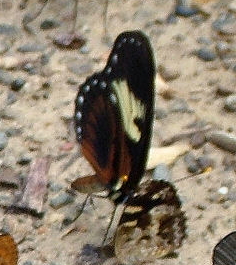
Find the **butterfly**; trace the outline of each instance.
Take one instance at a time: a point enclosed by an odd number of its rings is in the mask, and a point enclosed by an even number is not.
[[[213,256],[213,265],[235,265],[236,263],[236,231],[234,231],[226,236],[218,242],[218,244],[214,247]]]
[[[8,234],[2,234],[4,235],[0,235],[0,264],[3,265],[17,265],[18,259],[18,252],[16,244],[12,236]]]
[[[125,204],[125,208],[118,225],[115,236],[114,243],[114,248],[116,256],[122,264],[145,264],[149,262],[154,262],[159,258],[163,257],[173,252],[182,245],[183,240],[186,236],[186,219],[185,214],[181,209],[181,203],[176,191],[176,190],[172,184],[163,180],[149,180],[140,184],[133,196],[129,197]]]
[[[80,143],[82,152],[86,159],[90,162],[97,175],[87,176],[72,183],[72,187],[80,191],[89,189],[93,187],[92,191],[106,188],[109,192],[109,197],[117,204],[124,202],[134,191],[139,183],[144,172],[150,143],[150,138],[152,129],[154,98],[154,86],[155,66],[152,49],[148,39],[141,31],[122,32],[116,39],[106,65],[103,71],[96,73],[91,76],[81,85],[75,101],[75,128],[77,139]]]

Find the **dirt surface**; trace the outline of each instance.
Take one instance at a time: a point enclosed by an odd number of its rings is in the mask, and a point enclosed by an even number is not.
[[[68,32],[72,27],[73,1],[49,1],[39,16],[30,25],[35,34],[29,34],[22,26],[22,20],[27,13],[32,13],[41,6],[32,0],[24,9],[20,9],[18,1],[9,2],[1,0],[0,24],[11,24],[18,33],[0,34],[0,46],[4,44],[7,48],[0,56],[0,67],[9,78],[15,79],[20,77],[26,81],[20,91],[12,91],[11,82],[0,82],[0,132],[7,133],[7,144],[0,152],[0,167],[6,166],[21,174],[21,178],[25,179],[29,170],[29,163],[39,157],[51,156],[52,161],[48,176],[49,183],[43,209],[45,213],[42,219],[25,214],[6,213],[4,208],[0,208],[0,227],[12,234],[19,246],[19,265],[40,264],[57,265],[80,264],[78,256],[85,243],[100,245],[107,227],[112,209],[112,203],[105,199],[94,199],[95,209],[88,203],[83,213],[74,223],[76,229],[63,237],[68,227],[62,225],[64,218],[71,218],[83,202],[86,196],[78,194],[67,205],[56,208],[51,206],[52,199],[64,194],[70,182],[78,176],[88,175],[93,171],[81,155],[73,163],[67,164],[76,154],[80,154],[73,130],[72,121],[74,109],[74,100],[80,83],[95,71],[102,70],[111,47],[104,42],[103,14],[104,8],[104,1],[79,1],[76,31],[88,40],[82,50],[61,50],[53,45],[52,39],[60,33]],[[169,15],[175,10],[175,0],[122,0],[109,2],[107,30],[112,43],[118,34],[125,30],[140,29],[149,36],[160,71],[170,90],[171,100],[158,93],[160,87],[156,87],[156,117],[154,125],[152,146],[160,146],[164,139],[192,128],[200,128],[209,123],[211,128],[235,133],[236,129],[235,120],[236,110],[229,111],[224,107],[229,93],[235,96],[236,46],[235,17],[227,25],[234,32],[220,32],[212,27],[212,23],[218,19],[221,14],[235,14],[235,1],[211,1],[206,4],[197,4],[201,11],[195,15],[189,17],[173,16],[172,24],[167,22]],[[155,264],[173,265],[178,264],[211,264],[212,249],[221,237],[236,229],[235,182],[235,157],[228,152],[215,146],[208,141],[202,143],[198,149],[194,148],[188,136],[182,141],[190,144],[190,152],[197,158],[202,157],[211,163],[199,171],[206,173],[176,183],[187,218],[187,238],[175,257],[156,261]],[[173,182],[181,178],[191,175],[183,156],[170,166]],[[28,43],[42,45],[42,50],[34,52],[20,52],[18,48]],[[200,59],[196,52],[201,48],[208,49],[216,57],[210,61]],[[58,28],[46,30],[40,29],[40,24],[46,19],[52,19],[59,23]],[[1,198],[8,196],[9,200],[14,200],[16,189],[1,189]],[[217,48],[222,43],[228,47],[222,52]],[[48,59],[48,63],[42,64],[42,55]],[[114,260],[103,263],[114,264]],[[219,93],[219,87],[225,92]],[[22,163],[22,157],[27,161]]]

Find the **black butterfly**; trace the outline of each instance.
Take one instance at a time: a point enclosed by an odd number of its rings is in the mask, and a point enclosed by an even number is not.
[[[221,240],[219,242],[215,247],[213,253],[213,265],[235,265],[236,263],[236,231],[234,231],[226,236]]]
[[[90,189],[91,185],[96,189],[104,187],[109,190],[109,197],[117,204],[125,201],[134,191],[139,183],[144,172],[149,148],[151,131],[153,119],[154,91],[154,83],[155,67],[152,50],[147,37],[141,31],[133,31],[120,34],[115,41],[114,45],[104,70],[91,76],[81,86],[75,102],[75,127],[77,138],[81,144],[82,151],[87,160],[92,164],[97,176],[89,176],[81,179],[77,179],[71,186],[79,191]]]

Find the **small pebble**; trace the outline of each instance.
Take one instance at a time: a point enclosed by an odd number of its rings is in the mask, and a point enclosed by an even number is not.
[[[205,61],[214,61],[217,57],[215,52],[207,48],[203,48],[199,49],[196,53],[196,54],[198,57],[199,58]]]
[[[229,111],[230,112],[236,112],[236,95],[230,95],[232,96],[228,96],[225,100],[224,105],[225,110]]]
[[[27,71],[30,75],[34,75],[37,74],[37,70],[35,66],[31,63],[27,62],[29,63],[24,64],[22,68],[26,73]]]
[[[11,84],[11,88],[13,91],[17,91],[21,90],[21,89],[24,85],[26,82],[25,80],[21,78],[18,78],[14,80]]]
[[[50,191],[57,193],[62,190],[62,186],[60,184],[53,182],[51,182],[50,181],[49,186]]]
[[[206,140],[205,138],[205,134],[201,132],[197,133],[196,133],[191,137],[190,141],[190,145],[191,144],[193,148],[199,148],[204,144]]]
[[[159,74],[163,77],[165,81],[171,81],[176,79],[180,77],[180,72],[176,70],[169,69],[162,65],[159,65],[158,70]]]
[[[0,132],[0,152],[2,150],[7,146],[8,142],[8,138],[5,132]]]
[[[229,191],[227,187],[221,187],[221,189],[220,187],[218,191],[219,193],[220,194],[224,195],[228,194],[228,190]]]
[[[193,154],[189,153],[186,156],[185,154],[184,161],[187,167],[187,170],[191,173],[195,173],[200,171],[200,167],[199,164],[198,164],[196,159]]]
[[[4,35],[9,35],[13,36],[17,34],[18,33],[18,29],[14,26],[9,24],[0,24],[0,36],[1,34]]]
[[[21,46],[16,50],[22,53],[35,52],[41,52],[45,50],[45,46],[41,44],[33,43],[28,43],[30,44],[26,44]]]
[[[171,173],[167,165],[163,163],[162,163],[158,165],[157,165],[153,173],[153,179],[156,180],[161,180],[170,181],[172,177],[171,178]]]
[[[71,195],[67,193],[63,192],[59,194],[58,195],[51,199],[50,204],[51,207],[55,209],[58,209],[68,204],[73,202],[74,201],[74,197]]]
[[[213,159],[212,159],[207,156],[202,156],[197,158],[197,162],[199,166],[203,172],[208,169],[211,168],[213,168],[214,164],[214,163]]]
[[[25,265],[33,265],[33,262],[28,260],[29,261],[26,261],[22,264]]]
[[[195,15],[199,12],[198,11],[196,8],[184,5],[177,5],[175,9],[175,14],[179,16],[188,17]]]
[[[40,28],[44,30],[47,30],[56,28],[60,26],[60,23],[57,21],[53,19],[46,19],[40,24]]]

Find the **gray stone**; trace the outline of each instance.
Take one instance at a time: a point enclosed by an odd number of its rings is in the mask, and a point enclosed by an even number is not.
[[[216,53],[210,49],[208,48],[203,48],[199,49],[196,53],[196,54],[198,57],[199,58],[202,60],[207,61],[214,61],[217,57]]]
[[[200,169],[199,163],[198,165],[196,158],[192,155],[194,154],[188,153],[189,154],[185,155],[184,160],[185,163],[189,172],[191,173],[195,173],[199,171]]]
[[[13,91],[17,91],[21,90],[21,89],[24,85],[26,82],[25,80],[21,78],[18,78],[14,80],[13,81],[11,84],[11,88]]]
[[[46,47],[45,46],[45,45],[34,43],[30,43],[23,45],[18,48],[17,51],[24,53],[33,52],[40,52],[44,51]]]
[[[0,152],[2,150],[7,146],[8,142],[8,138],[5,132],[0,132]]]
[[[171,173],[167,165],[163,163],[162,163],[158,165],[157,165],[154,171],[153,175],[153,179],[156,180],[161,180],[170,181],[172,177],[171,178]]]
[[[44,30],[52,29],[56,28],[60,26],[60,23],[57,21],[53,19],[46,19],[40,24],[40,28]]]
[[[228,111],[232,112],[236,112],[236,95],[233,95],[229,96],[225,99],[224,108]]]
[[[0,34],[5,35],[9,35],[13,36],[17,34],[18,33],[18,29],[14,26],[9,24],[0,24]]]
[[[67,193],[63,192],[62,192],[50,200],[50,206],[55,209],[58,209],[68,204],[73,202],[74,201],[74,197],[71,195]]]

